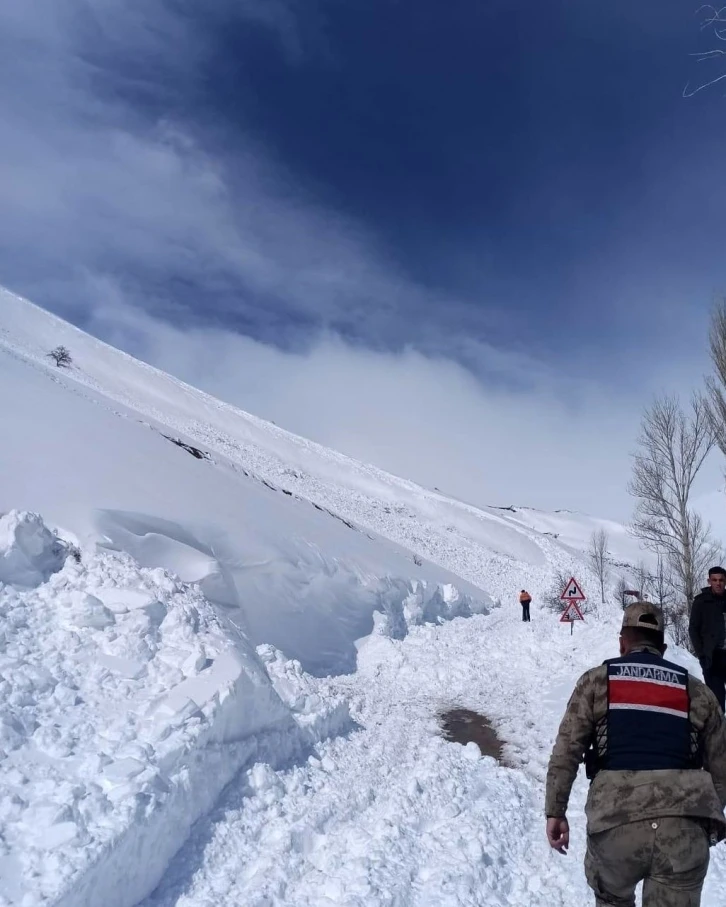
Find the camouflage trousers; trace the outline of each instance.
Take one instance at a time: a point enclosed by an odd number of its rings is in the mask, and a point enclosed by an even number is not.
[[[585,870],[588,883],[595,893],[597,907],[635,907],[635,887],[643,880],[643,907],[698,907],[701,902],[701,892],[709,862],[709,844],[706,832],[700,822],[684,817],[668,817],[634,822],[606,831],[588,836]]]

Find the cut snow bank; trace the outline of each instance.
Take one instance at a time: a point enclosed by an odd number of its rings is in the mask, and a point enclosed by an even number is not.
[[[223,623],[200,593],[162,570],[141,569],[125,554],[97,553],[59,563],[59,541],[34,514],[11,513],[0,520],[0,557],[4,584],[0,593],[0,904],[55,904],[64,907],[130,907],[151,891],[196,819],[212,806],[221,789],[249,759],[289,758],[306,743],[288,707],[277,694],[251,643]],[[33,581],[50,573],[46,582],[31,588]]]
[[[143,568],[124,551],[86,551],[77,559],[36,514],[12,512],[0,518],[0,561],[3,571],[0,587],[0,906],[132,907],[152,891],[197,819],[211,809],[223,787],[244,767],[262,761],[277,769],[297,760],[321,739],[348,731],[352,722],[343,697],[323,697],[304,667],[267,643],[257,648],[200,590],[161,568]],[[352,571],[345,575],[348,599],[364,601],[374,633],[401,639],[411,626],[485,610],[453,587],[391,578],[357,580]],[[301,587],[312,580],[308,572],[296,575]],[[334,572],[329,577],[337,594],[343,591]]]
[[[183,524],[136,512],[109,510],[95,513],[96,526],[106,545],[128,552],[143,566],[161,565],[185,581],[197,583],[207,599],[217,605],[256,645],[271,644],[299,662],[306,672],[319,676],[354,672],[356,665],[356,640],[369,636],[374,628],[374,614],[379,612],[385,634],[402,639],[410,626],[479,613],[488,613],[494,603],[484,590],[463,591],[444,579],[453,575],[421,563],[418,568],[402,557],[394,558],[361,533],[345,530],[342,546],[337,535],[319,536],[319,542],[299,534],[282,534],[279,522],[265,521],[263,509],[258,507],[238,518],[233,539],[218,531],[205,536],[203,527],[195,533]],[[394,573],[407,568],[420,574],[423,579],[400,578]]]

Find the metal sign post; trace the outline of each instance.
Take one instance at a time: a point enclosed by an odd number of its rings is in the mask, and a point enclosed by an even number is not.
[[[571,577],[559,599],[565,603],[565,608],[560,618],[560,622],[570,623],[571,631],[571,636],[573,633],[575,620],[579,620],[584,621],[584,617],[577,603],[585,602],[586,597],[581,587],[575,578]]]

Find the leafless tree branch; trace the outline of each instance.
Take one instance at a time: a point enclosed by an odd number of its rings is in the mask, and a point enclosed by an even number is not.
[[[592,568],[598,579],[600,585],[601,597],[601,602],[605,604],[605,585],[608,573],[607,560],[609,552],[608,547],[609,540],[606,531],[602,528],[592,533],[590,540],[590,546],[588,551],[588,555]]]
[[[703,396],[694,393],[687,413],[675,397],[660,397],[645,411],[628,490],[638,500],[631,530],[647,547],[665,559],[673,575],[673,585],[682,601],[690,604],[698,586],[699,580],[719,551],[719,546],[712,538],[709,525],[689,505],[694,482],[707,456],[716,444],[714,422],[709,404]]]
[[[702,5],[695,14],[701,17],[700,27],[701,31],[711,33],[716,41],[726,42],[726,7],[717,8],[711,5]],[[699,83],[693,88],[689,82],[683,89],[683,98],[690,98],[702,91],[726,79],[726,72],[715,77]],[[716,59],[726,54],[724,50],[717,47],[693,53],[693,55],[699,63],[707,62]]]

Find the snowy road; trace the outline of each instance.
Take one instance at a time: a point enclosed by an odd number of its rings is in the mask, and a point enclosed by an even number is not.
[[[543,687],[550,669],[543,654],[541,621],[523,627],[510,612],[454,622],[437,628],[417,628],[401,643],[375,636],[362,649],[357,674],[321,681],[321,692],[347,695],[360,729],[319,746],[308,762],[278,773],[258,765],[231,786],[214,814],[198,824],[191,842],[179,854],[159,889],[143,907],[209,907],[221,905],[438,905],[582,905],[588,897],[581,866],[583,838],[576,831],[572,856],[565,860],[550,853],[543,839],[542,778],[560,702],[543,705]],[[453,703],[491,714],[505,741],[512,768],[501,767],[475,749],[445,742],[438,734],[437,713]],[[573,680],[578,671],[571,653],[572,641],[547,615],[548,652],[558,654]]]
[[[542,811],[544,774],[553,733],[579,670],[610,654],[613,643],[600,625],[580,626],[575,637],[542,612],[526,627],[509,611],[492,615],[455,621],[437,628],[415,628],[403,642],[373,637],[362,650],[357,674],[321,681],[321,693],[347,695],[360,729],[319,746],[308,762],[278,773],[259,765],[231,785],[215,812],[197,825],[192,840],[178,855],[159,889],[142,907],[251,907],[339,905],[350,907],[467,907],[477,905],[579,907],[592,901],[583,871],[585,778],[578,778],[572,804],[573,846],[567,859],[551,852],[544,841]],[[500,766],[473,747],[447,743],[438,734],[437,713],[453,703],[489,714],[508,745],[506,755],[511,767]],[[726,863],[720,851],[709,873],[704,907],[721,903]]]

